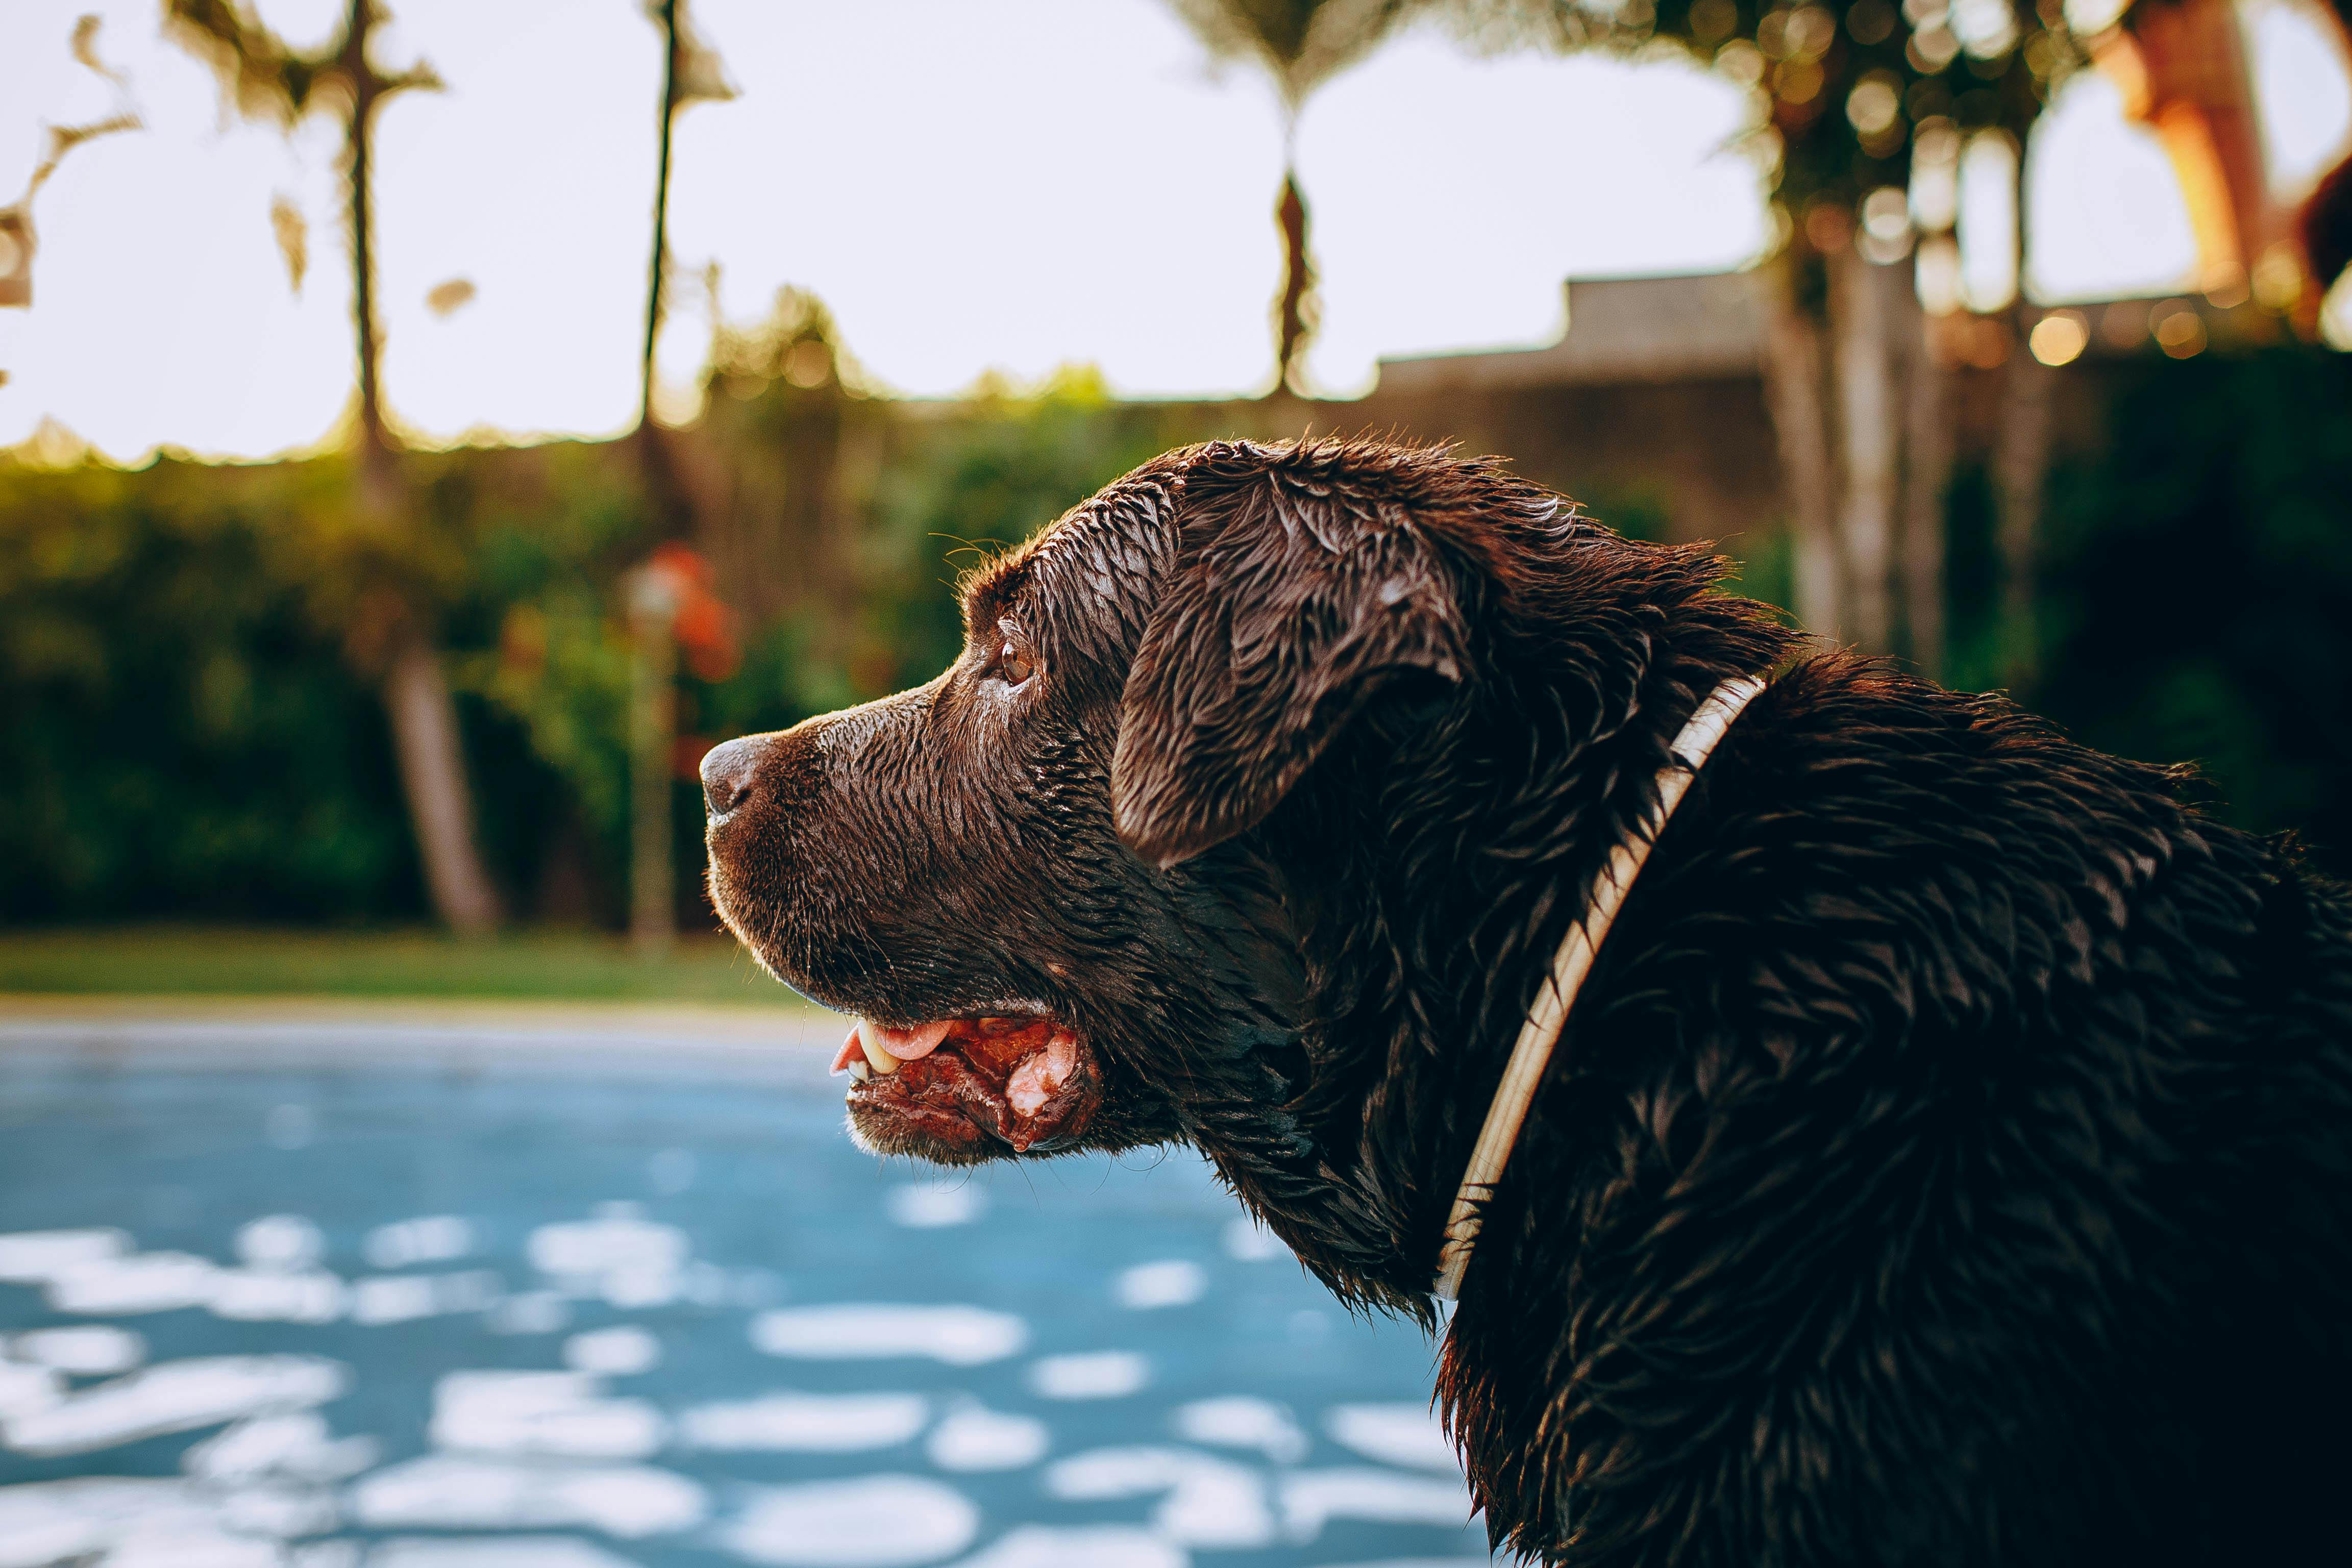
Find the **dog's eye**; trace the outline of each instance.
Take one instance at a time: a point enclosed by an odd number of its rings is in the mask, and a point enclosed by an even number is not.
[[[1009,639],[1001,645],[996,661],[996,672],[1008,685],[1017,686],[1028,681],[1034,673],[1034,660],[1015,642]]]

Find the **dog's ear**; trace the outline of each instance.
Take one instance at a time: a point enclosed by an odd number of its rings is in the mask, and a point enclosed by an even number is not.
[[[1263,821],[1364,704],[1389,681],[1414,673],[1458,683],[1465,662],[1463,616],[1451,574],[1431,539],[1401,505],[1352,495],[1323,476],[1255,464],[1247,474],[1191,476],[1179,503],[1174,559],[1125,685],[1111,782],[1115,825],[1124,845],[1162,869],[1191,858]]]

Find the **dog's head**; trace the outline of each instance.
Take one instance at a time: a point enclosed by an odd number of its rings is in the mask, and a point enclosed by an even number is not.
[[[1619,541],[1548,491],[1436,452],[1332,443],[1302,445],[1215,444],[1168,455],[1115,483],[965,585],[965,650],[926,686],[714,750],[705,762],[712,898],[732,930],[781,978],[861,1020],[845,1053],[853,1130],[870,1148],[946,1162],[1193,1141],[1328,1278],[1358,1273],[1349,1245],[1316,1246],[1283,1216],[1353,1201],[1415,1208],[1420,1179],[1362,1168],[1412,1151],[1370,1148],[1381,1082],[1416,1069],[1397,1060],[1420,924],[1443,912],[1399,905],[1433,870],[1431,833],[1464,831],[1453,788],[1498,789],[1491,711],[1518,699],[1504,672],[1556,657],[1512,628],[1569,621],[1610,643],[1650,639],[1661,610],[1713,580],[1708,558]],[[1612,697],[1592,687],[1551,698],[1550,712],[1591,726]],[[1419,1217],[1387,1216],[1360,1242],[1369,1259]],[[1338,1026],[1370,1010],[1387,1020],[1368,1033]]]

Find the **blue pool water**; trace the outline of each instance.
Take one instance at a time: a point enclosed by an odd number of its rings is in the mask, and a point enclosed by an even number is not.
[[[234,1025],[193,1031],[17,1032],[0,1061],[0,1568],[69,1563],[139,1568],[565,1568],[737,1563],[1079,1568],[1485,1563],[1484,1535],[1427,1408],[1433,1347],[1412,1325],[1352,1320],[1184,1154],[1004,1166],[950,1178],[856,1152],[814,1043],[764,1057],[665,1056],[659,1041],[579,1052],[287,1031],[244,1051]]]

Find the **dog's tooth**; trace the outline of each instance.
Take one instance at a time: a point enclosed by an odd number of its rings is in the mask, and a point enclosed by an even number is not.
[[[1034,1116],[1066,1083],[1076,1066],[1076,1036],[1063,1029],[1052,1032],[1045,1046],[1024,1059],[1009,1078],[1006,1092],[1008,1103],[1023,1116]]]
[[[882,1049],[876,1041],[875,1027],[861,1018],[856,1030],[863,1055],[874,1072],[887,1075],[897,1071],[901,1064],[898,1059]]]
[[[1034,1116],[1048,1103],[1058,1085],[1049,1080],[1049,1064],[1042,1052],[1024,1059],[1009,1077],[1005,1092],[1006,1102],[1021,1116]]]
[[[872,1075],[872,1070],[865,1060],[861,1059],[852,1061],[845,1069],[854,1082],[864,1082],[869,1081]]]

